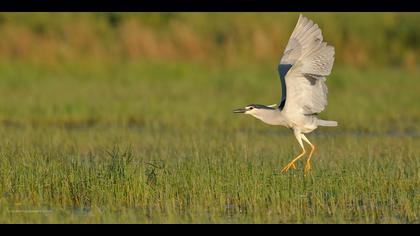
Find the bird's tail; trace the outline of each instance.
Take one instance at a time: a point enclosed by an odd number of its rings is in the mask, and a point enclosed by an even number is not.
[[[330,121],[318,119],[317,122],[318,125],[321,126],[329,126],[331,127],[338,126],[338,125],[337,121]]]

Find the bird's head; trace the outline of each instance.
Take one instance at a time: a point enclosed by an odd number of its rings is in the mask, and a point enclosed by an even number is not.
[[[275,110],[275,108],[276,104],[269,106],[262,105],[256,104],[251,104],[249,105],[248,105],[244,108],[235,109],[233,112],[236,113],[240,113],[252,115],[256,117],[265,112],[268,110],[273,111],[271,110]]]

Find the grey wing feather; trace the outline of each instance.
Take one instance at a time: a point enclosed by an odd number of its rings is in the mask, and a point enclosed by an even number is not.
[[[286,47],[285,52],[279,64],[279,73],[282,84],[282,99],[279,107],[281,110],[285,109],[291,112],[297,112],[305,114],[309,114],[318,113],[325,109],[327,102],[327,96],[328,90],[325,83],[327,77],[331,72],[334,60],[334,48],[322,42],[323,38],[322,33],[317,24],[305,17],[300,15],[298,22],[292,34]]]

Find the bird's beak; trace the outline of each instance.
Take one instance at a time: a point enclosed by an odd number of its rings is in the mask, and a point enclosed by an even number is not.
[[[243,108],[240,108],[233,111],[235,113],[245,113],[247,110]]]

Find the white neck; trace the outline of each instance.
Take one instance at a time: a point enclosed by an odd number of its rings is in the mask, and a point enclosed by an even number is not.
[[[285,125],[286,123],[282,114],[280,110],[274,109],[276,110],[264,109],[255,109],[247,113],[258,119],[259,119],[265,123],[272,125]]]

